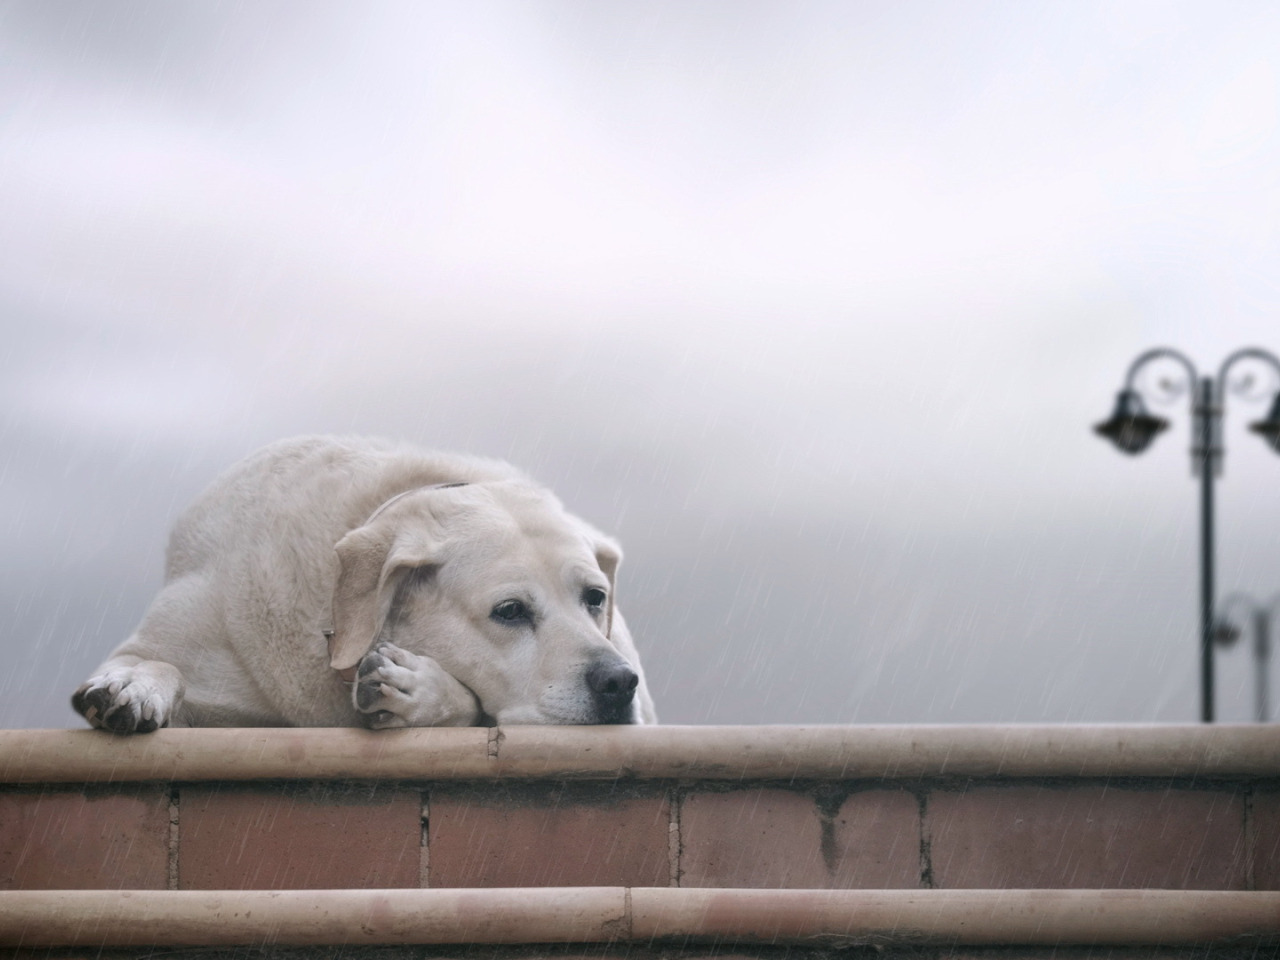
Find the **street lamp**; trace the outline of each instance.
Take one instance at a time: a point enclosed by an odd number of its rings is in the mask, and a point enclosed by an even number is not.
[[[1193,426],[1192,460],[1193,474],[1200,478],[1201,564],[1200,591],[1201,712],[1202,722],[1213,722],[1214,562],[1213,479],[1222,470],[1222,423],[1229,373],[1235,363],[1249,359],[1270,365],[1280,386],[1280,359],[1260,348],[1245,348],[1232,353],[1223,361],[1216,378],[1199,376],[1194,365],[1184,354],[1169,348],[1157,348],[1142,353],[1131,363],[1111,417],[1093,428],[1126,454],[1137,455],[1147,448],[1158,434],[1168,427],[1168,421],[1148,413],[1136,380],[1140,371],[1151,362],[1167,359],[1179,363],[1186,374],[1185,388],[1190,395]],[[1268,416],[1250,425],[1250,429],[1260,435],[1280,454],[1280,389],[1277,390]],[[1184,385],[1166,380],[1160,385],[1167,397],[1181,393]],[[1232,391],[1249,397],[1252,380],[1247,378],[1232,386]]]
[[[1260,603],[1247,594],[1233,593],[1222,602],[1214,633],[1216,642],[1223,647],[1230,646],[1240,637],[1242,630],[1237,624],[1237,617],[1251,621],[1253,636],[1253,651],[1255,663],[1255,720],[1264,723],[1270,721],[1269,690],[1271,642],[1271,624],[1280,613],[1280,594],[1276,594],[1267,603]]]

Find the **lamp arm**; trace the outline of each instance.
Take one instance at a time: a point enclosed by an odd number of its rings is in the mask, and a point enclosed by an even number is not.
[[[1237,361],[1248,359],[1258,360],[1270,365],[1280,381],[1280,359],[1268,351],[1254,346],[1237,350],[1228,356],[1223,362],[1219,370],[1216,387],[1217,398],[1219,402],[1225,397],[1226,389],[1226,377],[1229,370]]]
[[[1217,607],[1218,620],[1230,621],[1233,613],[1248,617],[1253,615],[1261,606],[1252,596],[1241,592],[1234,592],[1218,602]]]
[[[1126,374],[1125,383],[1125,389],[1134,390],[1137,376],[1143,367],[1153,361],[1160,359],[1173,359],[1182,365],[1189,378],[1189,391],[1194,399],[1196,385],[1198,381],[1198,373],[1193,363],[1186,355],[1175,349],[1166,347],[1158,347],[1146,351],[1138,356],[1131,364]]]

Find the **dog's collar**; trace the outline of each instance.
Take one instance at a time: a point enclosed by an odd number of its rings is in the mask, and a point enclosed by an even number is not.
[[[391,497],[376,508],[366,521],[366,525],[373,520],[386,509],[399,500],[411,494],[426,490],[436,490],[467,486],[471,484],[465,481],[428,485],[404,491]]]
[[[436,490],[467,486],[471,483],[467,481],[457,481],[423,486],[404,491],[393,496],[377,507],[365,522],[365,526],[371,522],[385,510],[399,500],[411,494],[426,490]],[[357,666],[346,668],[335,671],[343,681],[350,683],[355,681]],[[330,657],[332,657],[332,648],[335,632],[332,627],[321,630]]]

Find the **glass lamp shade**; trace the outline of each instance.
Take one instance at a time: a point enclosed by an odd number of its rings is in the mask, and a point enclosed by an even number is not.
[[[1156,435],[1168,427],[1168,421],[1147,412],[1139,394],[1133,390],[1126,389],[1119,392],[1114,411],[1109,419],[1094,426],[1095,432],[1108,439],[1122,452],[1132,455],[1140,453],[1150,445]]]
[[[1264,419],[1249,425],[1250,430],[1261,435],[1276,452],[1280,454],[1280,393],[1278,393],[1268,416]]]

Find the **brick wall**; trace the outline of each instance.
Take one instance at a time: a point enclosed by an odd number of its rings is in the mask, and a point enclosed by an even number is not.
[[[1142,888],[1237,890],[1280,890],[1280,781],[1270,776],[1198,778],[1058,777],[775,780],[676,780],[615,777],[574,780],[519,779],[226,781],[0,785],[0,889],[261,889],[560,886],[655,886],[809,888]]]
[[[474,895],[458,888],[591,886],[633,923],[632,905],[658,893],[641,888],[686,888],[661,892],[691,922],[746,914],[754,922],[760,904],[780,905],[786,888],[827,918],[814,928],[839,936],[849,917],[882,916],[871,942],[879,956],[984,959],[1280,956],[1280,740],[1274,727],[511,728],[372,732],[358,730],[170,730],[128,739],[88,731],[0,731],[0,929],[22,909],[38,910],[0,937],[0,959],[149,958],[153,948],[106,950],[130,942],[131,918],[110,934],[93,933],[127,904],[146,910],[187,909],[257,917],[270,896],[317,909],[323,887],[376,891],[350,917],[384,917],[398,889],[433,888],[398,908],[415,919]],[[181,940],[168,925],[146,943],[193,947],[190,957],[475,957],[544,960],[547,956],[649,957],[651,960],[691,960],[727,952],[761,960],[831,960],[809,932],[785,942],[744,938],[665,943],[611,933],[591,946],[448,946],[449,940],[412,939],[413,947],[281,949],[270,922],[221,941],[219,919]],[[86,898],[34,895],[30,891],[103,890],[133,892],[99,898],[59,928],[67,932],[39,939],[60,913]],[[1020,924],[1039,947],[965,932],[995,911]],[[904,918],[946,918],[925,941],[902,936]],[[343,924],[326,943],[346,944],[372,920]],[[296,891],[231,902],[226,891]],[[1123,925],[1147,910],[1145,932],[1135,941]],[[1096,917],[1121,926],[1094,944]],[[1065,902],[1075,917],[1037,912]],[[1187,928],[1162,948],[1170,922]],[[208,951],[215,942],[240,944],[224,954]],[[730,892],[696,894],[689,888],[736,888]]]

